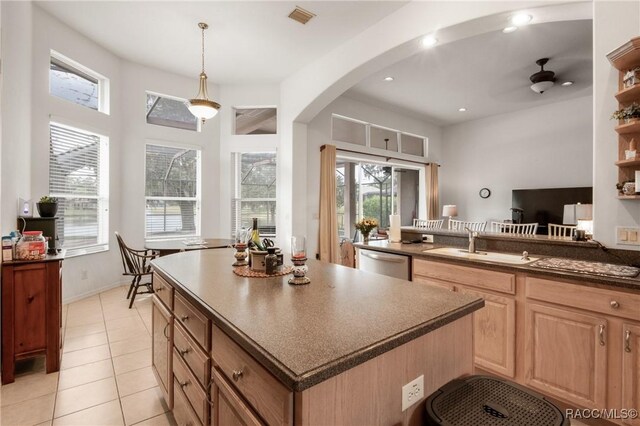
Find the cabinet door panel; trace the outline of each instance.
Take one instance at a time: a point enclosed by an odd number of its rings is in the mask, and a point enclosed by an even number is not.
[[[473,313],[474,330],[474,363],[481,368],[512,378],[515,376],[515,335],[516,323],[515,300],[511,298],[473,290],[460,286],[455,287],[461,293],[482,297],[485,301],[485,307]]]
[[[532,303],[528,303],[526,310],[525,384],[562,399],[587,407],[606,408],[607,365],[608,325],[606,318],[585,312],[575,312]]]
[[[152,299],[152,367],[160,388],[163,392],[167,405],[171,408],[173,404],[172,350],[173,340],[173,317],[166,309],[161,301],[154,295]]]
[[[46,266],[43,262],[36,267],[23,268],[15,268],[14,277],[14,292],[15,347],[14,345],[16,355],[46,348],[46,285],[47,281]]]
[[[628,409],[640,409],[640,324],[625,323],[623,326],[623,372],[622,385],[623,392],[622,399],[622,407]],[[634,419],[627,419],[622,422],[634,426],[640,426],[640,418]]]

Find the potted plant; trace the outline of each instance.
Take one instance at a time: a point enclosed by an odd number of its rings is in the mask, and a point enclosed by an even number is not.
[[[629,122],[634,122],[639,120],[640,118],[640,105],[634,102],[633,104],[626,108],[626,114],[625,119]]]
[[[40,217],[47,218],[55,217],[57,213],[58,207],[58,199],[54,197],[46,196],[40,198],[39,203],[36,203],[37,209]]]
[[[365,243],[369,241],[369,235],[372,230],[378,226],[377,220],[373,218],[363,218],[354,225],[356,229],[362,233],[363,239]]]

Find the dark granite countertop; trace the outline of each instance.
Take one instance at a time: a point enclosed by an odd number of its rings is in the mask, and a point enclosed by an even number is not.
[[[62,249],[59,253],[55,254],[47,254],[44,259],[34,260],[17,260],[3,261],[2,264],[5,265],[11,265],[16,266],[26,264],[42,262],[63,261],[66,255],[66,251]]]
[[[484,304],[482,299],[441,289],[415,285],[410,282],[313,260],[308,261],[311,284],[303,286],[292,286],[287,283],[289,276],[265,278],[244,278],[234,274],[231,265],[234,260],[232,249],[221,249],[186,252],[159,258],[152,262],[154,270],[175,285],[178,291],[207,311],[212,320],[289,388],[295,391],[301,391],[481,308]]]
[[[367,244],[361,243],[355,243],[356,247],[398,254],[403,254],[426,259],[441,261],[470,266],[488,268],[497,270],[517,272],[539,275],[561,279],[569,279],[586,285],[603,286],[628,289],[640,292],[640,277],[632,278],[620,278],[586,274],[537,268],[530,264],[522,265],[509,264],[451,256],[440,254],[425,252],[427,250],[449,246],[438,244],[421,243],[415,244],[393,243],[386,241],[375,241]],[[541,258],[549,256],[532,255],[532,257]]]

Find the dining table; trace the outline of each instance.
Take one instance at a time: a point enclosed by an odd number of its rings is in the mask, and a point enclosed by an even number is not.
[[[234,239],[214,238],[205,238],[201,239],[195,238],[185,238],[181,239],[148,241],[145,244],[145,249],[158,252],[160,257],[175,253],[194,250],[213,249],[231,247],[234,243]]]

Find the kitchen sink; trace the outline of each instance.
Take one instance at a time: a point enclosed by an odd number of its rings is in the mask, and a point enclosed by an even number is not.
[[[501,263],[521,265],[526,265],[539,259],[537,258],[530,257],[524,260],[522,254],[513,254],[479,251],[475,253],[470,253],[465,249],[445,247],[447,248],[440,248],[424,250],[425,253],[444,255],[453,257]]]

